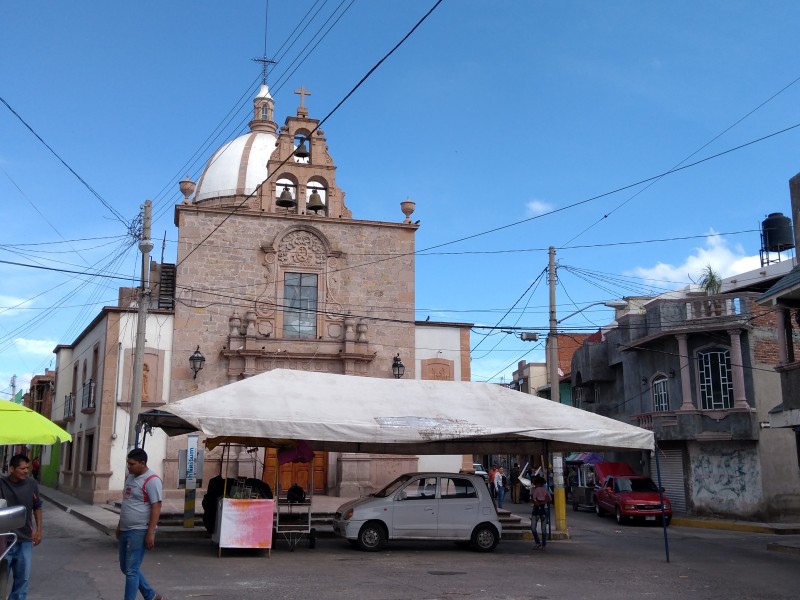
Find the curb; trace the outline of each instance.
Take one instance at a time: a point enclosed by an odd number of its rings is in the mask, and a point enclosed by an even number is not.
[[[724,530],[751,533],[782,534],[791,534],[796,532],[791,529],[785,529],[758,523],[704,520],[677,517],[673,516],[671,523],[672,526],[699,528],[715,530]]]
[[[792,546],[788,545],[779,542],[767,543],[767,549],[771,551],[789,554],[793,554],[800,555],[800,546]]]

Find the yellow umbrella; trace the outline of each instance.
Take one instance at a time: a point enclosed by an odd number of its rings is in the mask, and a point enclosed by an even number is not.
[[[24,406],[5,400],[0,400],[0,445],[27,444],[35,444],[50,445],[58,442],[73,441],[70,434],[42,415]]]

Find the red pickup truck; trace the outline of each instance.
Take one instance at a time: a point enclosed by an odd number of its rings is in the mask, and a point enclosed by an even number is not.
[[[611,475],[605,478],[604,485],[596,487],[595,494],[595,509],[598,516],[602,516],[607,513],[613,513],[618,523],[622,524],[633,519],[639,519],[647,521],[659,521],[663,518],[665,525],[669,525],[672,515],[672,510],[670,501],[649,477],[636,475]],[[660,500],[663,496],[663,508]]]

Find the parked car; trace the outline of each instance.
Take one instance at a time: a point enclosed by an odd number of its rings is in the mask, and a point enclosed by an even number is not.
[[[488,482],[489,477],[489,473],[487,472],[485,467],[480,463],[473,463],[473,468],[475,475],[478,475],[484,478],[484,481]]]
[[[9,573],[5,557],[17,540],[17,535],[13,531],[25,525],[26,510],[24,506],[20,506],[6,507],[6,499],[0,499],[0,598],[5,598],[7,591]]]
[[[428,472],[403,474],[375,494],[345,503],[337,509],[333,522],[334,532],[365,551],[378,551],[390,540],[448,540],[470,544],[477,551],[490,552],[498,545],[502,530],[497,513],[484,480],[479,475],[449,473]]]
[[[663,495],[663,513],[660,499],[663,494],[649,477],[633,475],[611,475],[606,478],[603,486],[598,486],[595,491],[595,509],[598,516],[602,516],[607,513],[614,514],[619,525],[634,519],[649,521],[661,520],[663,515],[665,524],[669,525],[672,515],[671,503],[667,497]]]

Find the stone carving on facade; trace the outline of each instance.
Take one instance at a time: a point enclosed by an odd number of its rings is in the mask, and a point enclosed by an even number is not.
[[[339,259],[335,257],[329,257],[327,260],[327,267],[325,276],[326,280],[325,301],[325,306],[326,310],[325,315],[326,321],[331,321],[339,323],[344,319],[344,310],[343,306],[338,300],[340,289]]]
[[[275,315],[276,299],[276,284],[275,277],[276,267],[275,262],[276,258],[274,253],[265,244],[260,247],[265,254],[263,263],[265,267],[264,278],[265,282],[263,292],[255,299],[255,309],[258,316],[262,318],[274,319]],[[259,330],[261,328],[259,323]]]
[[[277,259],[284,266],[300,266],[320,268],[325,264],[327,254],[325,246],[319,238],[310,231],[301,230],[290,232],[279,242],[277,249]]]

